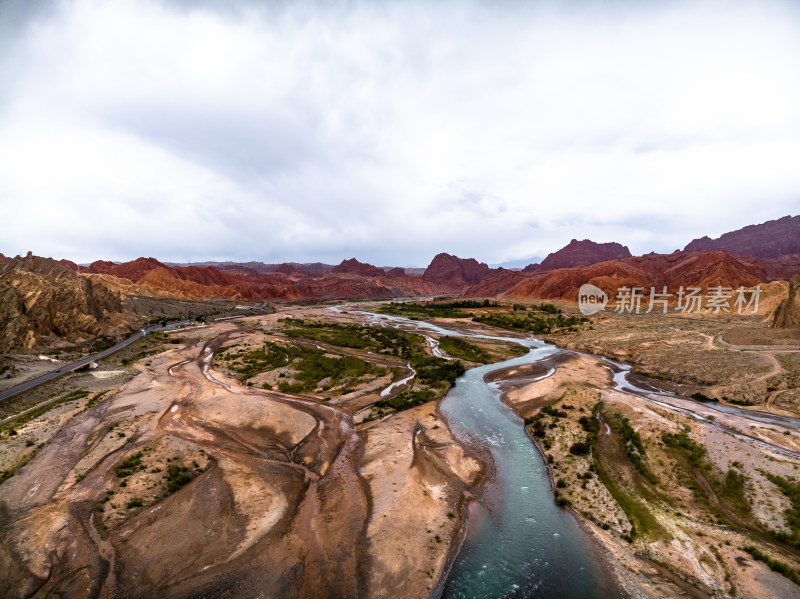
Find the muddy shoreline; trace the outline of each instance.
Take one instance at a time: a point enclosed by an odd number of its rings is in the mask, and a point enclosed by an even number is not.
[[[457,528],[459,532],[456,539],[451,540],[451,545],[443,568],[431,594],[431,599],[441,599],[456,559],[459,555],[470,532],[470,512],[473,504],[480,503],[481,499],[496,476],[496,467],[491,453],[485,446],[468,437],[464,438],[459,436],[454,432],[448,419],[441,411],[440,406],[444,398],[437,401],[436,413],[440,420],[444,422],[453,437],[463,446],[483,465],[483,469],[471,486],[474,493],[470,493],[457,508],[462,519],[462,525]]]

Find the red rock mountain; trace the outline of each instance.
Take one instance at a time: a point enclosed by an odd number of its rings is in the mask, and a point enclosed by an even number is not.
[[[369,277],[380,277],[386,274],[384,270],[375,266],[365,263],[360,262],[355,258],[347,260],[343,260],[340,264],[333,268],[330,272],[334,274],[352,274]]]
[[[99,274],[110,274],[112,269],[118,265],[116,263],[109,261],[99,260],[90,264],[87,270],[87,272]]]
[[[283,264],[279,265],[275,272],[287,275],[287,276],[299,278],[308,277],[309,273],[293,265],[288,263]],[[232,272],[226,269],[225,273],[226,272]]]
[[[64,266],[64,267],[77,272],[79,269],[78,265],[72,261],[66,259],[62,259],[58,261],[60,262],[59,263]]]
[[[513,271],[505,269],[496,269],[500,272],[494,272],[487,277],[477,283],[466,288],[461,294],[465,297],[472,297],[487,298],[497,296],[512,288],[519,283],[527,279],[530,274],[523,272]]]
[[[747,226],[738,230],[726,233],[716,239],[711,239],[706,236],[692,241],[683,250],[687,252],[703,250],[721,250],[731,253],[787,261],[800,260],[800,216],[785,216],[785,217],[760,224]]]
[[[540,270],[540,264],[538,263],[532,263],[534,264],[529,264],[522,269],[522,272],[535,272],[539,270]]]
[[[585,266],[609,260],[622,259],[631,257],[631,253],[627,247],[615,242],[605,243],[596,243],[588,239],[580,240],[572,239],[568,245],[561,249],[548,255],[541,263],[536,270],[540,271]]]
[[[51,262],[72,275],[85,278],[125,296],[144,295],[190,299],[228,298],[236,300],[287,300],[368,298],[377,299],[409,296],[455,294],[472,297],[532,298],[576,300],[578,288],[585,283],[595,284],[611,295],[622,285],[649,287],[714,286],[738,287],[787,279],[800,272],[800,261],[787,260],[795,253],[796,230],[800,217],[787,217],[724,235],[718,240],[696,240],[695,245],[723,244],[751,254],[735,256],[728,251],[677,251],[669,255],[652,254],[632,258],[627,248],[619,244],[572,240],[567,246],[551,254],[539,265],[531,265],[521,272],[489,267],[484,263],[443,253],[437,255],[425,270],[395,268],[387,270],[351,258],[335,266],[319,263],[288,263],[278,264],[222,262],[176,265],[145,257],[119,264],[107,261],[96,261],[87,268],[79,268],[71,261]],[[22,260],[8,258],[0,254],[0,264]],[[778,256],[765,259],[759,255]]]
[[[106,261],[98,261],[91,264],[86,272],[126,279],[137,286],[136,292],[187,299],[223,297],[239,300],[298,300],[307,299],[386,298],[447,293],[452,291],[448,286],[426,281],[419,276],[406,275],[404,269],[394,269],[387,273],[383,269],[351,259],[323,274],[310,274],[302,269],[303,264],[289,263],[278,265],[277,270],[266,273],[244,265],[262,263],[226,263],[220,268],[212,266],[170,266],[153,258],[139,258],[130,262],[118,264]],[[311,264],[313,271],[319,271],[325,265]]]
[[[207,262],[187,263],[164,263],[168,266],[175,267],[196,266],[201,267],[212,266],[223,272],[230,272],[235,274],[244,271],[251,273],[264,274],[268,274],[284,270],[287,266],[310,275],[321,275],[331,271],[334,265],[317,262],[311,263],[300,263],[292,262],[276,264],[271,264],[254,261],[243,262],[219,261],[205,261]]]
[[[443,285],[455,291],[460,291],[478,283],[501,269],[490,269],[486,263],[480,263],[473,258],[464,259],[445,253],[436,255],[426,270],[422,278],[428,282]]]
[[[800,272],[800,266],[785,265],[782,273],[770,272],[757,260],[745,260],[721,251],[707,252],[676,252],[672,254],[650,254],[643,256],[603,262],[583,267],[532,273],[500,296],[510,298],[531,298],[577,300],[578,290],[582,284],[589,283],[601,288],[612,298],[616,295],[616,290],[623,285],[661,288],[666,285],[673,293],[681,286],[696,286],[704,289],[719,285],[736,288],[740,286],[748,287],[776,280],[787,280],[794,272]]]

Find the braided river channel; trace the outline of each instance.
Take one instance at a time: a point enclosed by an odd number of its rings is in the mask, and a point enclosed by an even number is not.
[[[551,489],[547,466],[542,456],[526,433],[523,420],[501,401],[497,385],[484,382],[484,375],[495,370],[539,361],[559,351],[556,347],[537,340],[488,336],[449,330],[427,323],[391,316],[369,314],[372,324],[427,330],[442,334],[505,340],[529,347],[529,353],[506,361],[471,369],[462,375],[439,406],[454,435],[466,442],[485,446],[492,458],[491,477],[478,505],[472,505],[466,538],[441,589],[442,597],[484,599],[507,598],[590,599],[620,596],[597,551],[574,517],[567,511],[557,506]]]

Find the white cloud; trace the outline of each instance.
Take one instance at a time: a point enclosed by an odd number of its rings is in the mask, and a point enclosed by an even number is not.
[[[633,251],[671,250],[700,235],[713,234],[797,211],[800,182],[796,159],[800,154],[800,13],[790,2],[703,2],[623,3],[601,11],[587,1],[560,6],[474,3],[275,4],[243,3],[235,10],[196,9],[158,2],[75,0],[36,16],[5,42],[0,58],[0,208],[5,222],[0,251],[50,254],[82,260],[156,255],[163,259],[337,260],[354,255],[382,264],[424,264],[437,251],[450,251],[492,262],[548,253],[575,237],[628,243]]]

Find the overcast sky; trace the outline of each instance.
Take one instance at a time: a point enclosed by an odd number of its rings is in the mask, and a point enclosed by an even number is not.
[[[0,253],[27,252],[84,262],[98,259],[127,260],[143,255],[169,260],[339,261],[353,256],[382,265],[424,265],[440,250],[493,263],[543,256],[575,238],[621,242],[635,253],[673,250],[704,234],[713,235],[800,211],[800,3],[775,1],[485,2],[313,2],[49,1],[0,0]]]

